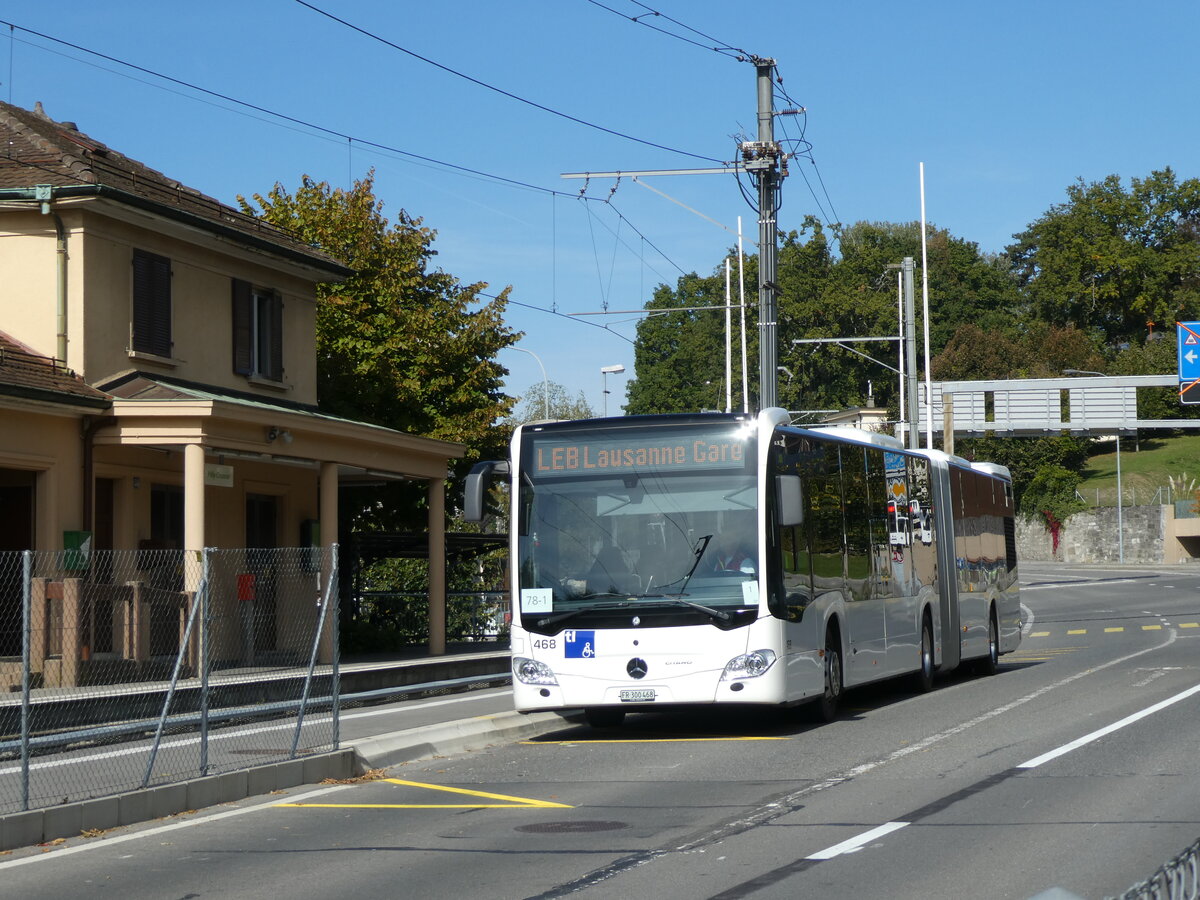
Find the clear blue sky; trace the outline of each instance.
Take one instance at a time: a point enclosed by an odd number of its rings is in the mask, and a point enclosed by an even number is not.
[[[584,184],[559,178],[565,172],[693,167],[710,163],[602,133],[502,96],[339,24],[293,0],[207,0],[203,3],[68,0],[58,4],[8,4],[0,30],[0,97],[27,108],[41,100],[49,114],[226,203],[280,183],[293,190],[304,173],[340,186],[374,166],[385,212],[403,208],[437,231],[438,264],[464,281],[513,286],[513,301],[565,313],[639,309],[659,282],[673,283],[682,271],[713,272],[736,239],[712,223],[628,179],[619,183],[610,207],[573,198]],[[1200,3],[1188,0],[1133,4],[1097,0],[1018,0],[1004,4],[935,0],[924,4],[791,2],[754,6],[699,0],[602,0],[628,17],[657,11],[725,44],[776,59],[788,94],[808,108],[807,121],[789,120],[777,137],[797,137],[803,124],[815,164],[797,159],[785,184],[780,227],[796,228],[807,213],[842,221],[912,221],[919,217],[918,162],[925,161],[928,221],[995,253],[1056,202],[1075,178],[1140,177],[1169,164],[1183,177],[1196,177],[1200,131],[1193,43],[1200,26]],[[462,0],[454,3],[312,0],[313,5],[421,56],[542,105],[628,135],[704,157],[732,159],[735,133],[754,134],[756,101],[753,66],[657,32],[584,0]],[[600,367],[623,363],[628,373],[609,377],[609,413],[617,411],[633,368],[632,317],[573,319],[514,305],[507,320],[555,380],[602,409]],[[655,178],[652,186],[731,229],[740,214],[750,238],[757,226],[732,179],[720,175]],[[22,30],[29,29],[351,137],[332,137],[91,56]],[[563,193],[560,197],[460,173],[366,146],[363,140]],[[505,350],[509,393],[520,394],[542,378],[534,357]],[[643,21],[711,47],[709,39],[649,14]],[[612,180],[590,182],[588,196],[607,197]],[[714,386],[719,384],[724,360],[714,360]]]

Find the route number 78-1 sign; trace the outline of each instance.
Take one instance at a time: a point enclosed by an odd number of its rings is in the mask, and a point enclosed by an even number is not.
[[[1180,403],[1185,404],[1200,404],[1200,322],[1177,322],[1177,353]]]

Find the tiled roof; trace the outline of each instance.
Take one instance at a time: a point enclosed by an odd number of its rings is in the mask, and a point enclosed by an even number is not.
[[[110,400],[109,395],[88,385],[79,378],[61,367],[52,359],[37,355],[19,342],[0,331],[0,395],[14,395],[65,403],[79,402],[91,406],[107,406]]]
[[[31,111],[0,101],[0,191],[25,190],[44,184],[60,188],[81,187],[107,188],[169,210],[184,213],[245,235],[257,243],[264,242],[288,253],[307,257],[309,262],[340,274],[350,274],[339,261],[285,231],[224,204],[114,150],[78,130],[74,122],[56,122],[45,113],[40,103]]]

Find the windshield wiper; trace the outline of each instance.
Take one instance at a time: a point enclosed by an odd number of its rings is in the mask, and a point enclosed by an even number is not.
[[[682,598],[678,596],[661,597],[663,602],[680,604],[701,612],[715,619],[719,619],[727,622],[732,621],[732,616],[727,612],[699,604]]]
[[[631,604],[627,601],[616,603],[609,603],[587,606],[565,611],[537,620],[536,627],[544,628],[557,623],[566,621],[582,614],[598,610],[612,610],[626,608]],[[626,596],[608,594],[600,596]]]

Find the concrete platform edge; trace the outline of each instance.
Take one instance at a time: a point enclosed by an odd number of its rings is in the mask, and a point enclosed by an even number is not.
[[[530,713],[507,712],[496,715],[465,719],[407,730],[357,741],[354,746],[358,764],[362,771],[385,768],[402,763],[478,750],[494,744],[535,737],[569,726],[568,718],[558,713]]]

